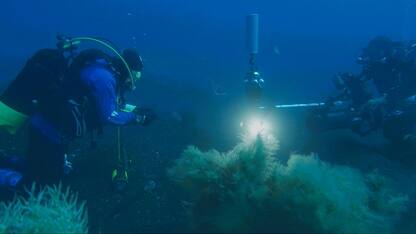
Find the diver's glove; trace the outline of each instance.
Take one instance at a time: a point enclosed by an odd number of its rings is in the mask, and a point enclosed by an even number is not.
[[[156,114],[151,109],[147,108],[142,108],[136,107],[134,111],[134,112],[136,115],[136,122],[144,126],[146,126],[152,123],[156,118]]]

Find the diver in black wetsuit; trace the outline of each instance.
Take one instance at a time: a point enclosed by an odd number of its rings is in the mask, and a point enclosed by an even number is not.
[[[416,61],[412,53],[413,48],[401,42],[395,42],[385,37],[378,37],[371,41],[366,48],[364,48],[362,54],[358,59],[358,63],[363,66],[362,76],[365,80],[373,83],[378,93],[378,98],[373,99],[363,106],[363,114],[379,120],[378,127],[383,128],[385,136],[395,141],[399,141],[413,139],[415,134],[415,126],[416,122],[414,113],[416,112],[416,103],[413,102],[412,96],[416,95]]]
[[[362,77],[366,80],[373,82],[380,96],[385,96],[390,103],[396,103],[396,102],[409,97],[416,93],[416,79],[415,60],[409,55],[409,50],[404,43],[391,41],[390,39],[383,37],[379,37],[369,42],[367,47],[363,49],[362,55],[356,60],[363,66]]]
[[[312,111],[307,120],[307,124],[312,131],[324,131],[332,129],[350,129],[361,135],[365,135],[373,131],[382,130],[385,137],[395,142],[412,141],[416,141],[415,133],[416,119],[416,65],[415,46],[408,46],[404,43],[391,41],[390,39],[383,37],[378,37],[368,43],[367,47],[363,49],[362,55],[356,61],[363,66],[361,75],[355,75],[348,73],[337,75],[333,80],[339,94],[328,99],[324,108]],[[370,91],[372,86],[375,93]]]
[[[153,121],[154,115],[151,110],[139,108],[127,109],[123,99],[124,92],[132,88],[133,79],[139,78],[143,67],[142,60],[135,50],[126,50],[117,57],[112,57],[99,50],[87,50],[83,51],[73,58],[69,66],[61,50],[54,49],[43,49],[30,59],[22,71],[1,96],[0,103],[0,126],[13,134],[21,123],[27,119],[29,123],[29,139],[26,158],[8,157],[0,157],[0,189],[13,189],[35,182],[43,184],[59,183],[69,166],[65,158],[68,142],[77,137],[82,137],[86,132],[100,131],[103,126],[111,124],[120,126],[135,123],[146,125]]]

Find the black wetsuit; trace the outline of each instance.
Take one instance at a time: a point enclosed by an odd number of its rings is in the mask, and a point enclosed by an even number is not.
[[[8,181],[15,181],[10,175],[23,177],[18,184],[25,185],[35,182],[42,184],[52,184],[61,181],[64,175],[65,155],[69,141],[85,132],[86,128],[95,129],[105,124],[124,125],[135,121],[135,113],[116,112],[116,78],[105,59],[101,58],[90,62],[77,70],[76,75],[79,81],[75,87],[71,85],[61,87],[52,92],[40,92],[37,96],[32,89],[27,96],[21,96],[22,90],[27,90],[32,84],[38,87],[50,87],[50,81],[38,77],[26,76],[14,82],[6,92],[4,100],[11,100],[18,104],[21,97],[25,100],[24,104],[28,107],[26,114],[30,116],[28,145],[25,160],[21,159],[18,167],[11,165],[9,161],[16,161],[13,157],[6,160],[0,160],[0,188],[2,183],[13,187],[17,185]],[[80,101],[86,98],[89,106],[82,112],[87,114],[75,117],[75,107],[84,106]],[[69,97],[78,100],[77,105],[69,103]],[[40,101],[32,107],[27,102],[33,103],[32,99]],[[75,133],[76,129],[80,131]]]

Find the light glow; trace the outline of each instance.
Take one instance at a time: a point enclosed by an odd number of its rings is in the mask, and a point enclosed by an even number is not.
[[[240,123],[240,126],[243,127],[246,132],[252,137],[256,137],[260,135],[267,135],[270,130],[270,124],[266,121],[262,119],[258,118],[254,118],[249,121]]]

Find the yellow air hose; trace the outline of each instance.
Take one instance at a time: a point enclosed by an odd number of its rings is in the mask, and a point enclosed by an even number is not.
[[[127,62],[126,61],[117,49],[114,48],[111,44],[99,39],[91,37],[75,37],[70,40],[70,44],[73,45],[79,44],[80,42],[84,41],[88,41],[97,43],[103,46],[113,52],[116,56],[120,58],[123,64],[126,68],[131,79],[133,89],[135,89],[135,82],[134,84],[135,78],[134,80],[133,74]]]

